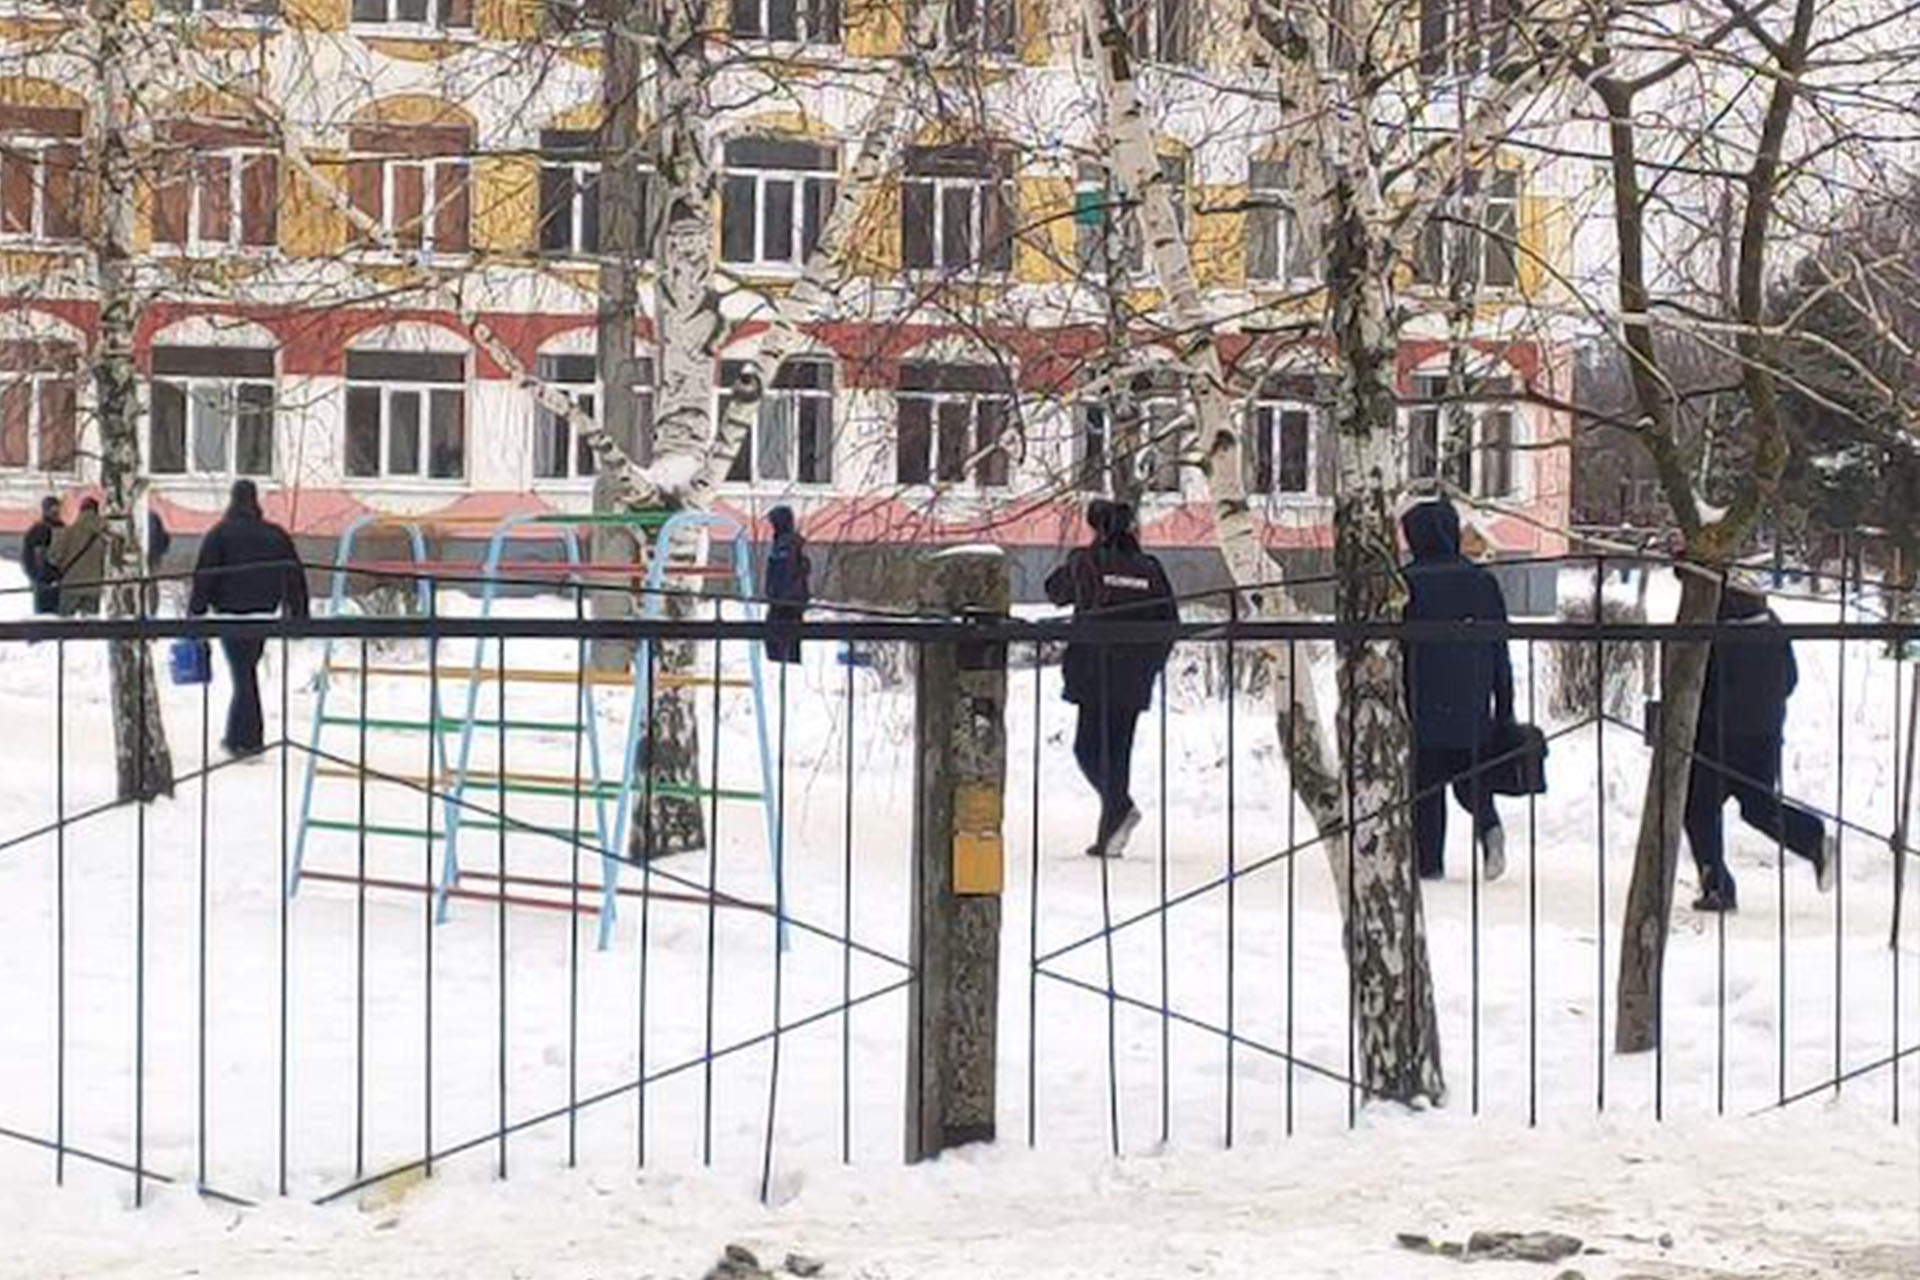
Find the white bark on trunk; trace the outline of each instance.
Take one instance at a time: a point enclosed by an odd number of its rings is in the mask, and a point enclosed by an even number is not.
[[[145,488],[139,444],[139,401],[132,345],[139,309],[132,250],[138,176],[134,158],[134,78],[142,60],[138,44],[139,21],[130,13],[130,0],[93,0],[89,10],[96,77],[92,136],[96,179],[94,228],[88,244],[101,318],[89,367],[96,393],[106,550],[104,578],[111,584],[104,593],[109,617],[135,617],[143,611],[144,540],[136,524]],[[148,800],[173,793],[172,766],[149,647],[141,641],[113,641],[108,645],[118,798]]]

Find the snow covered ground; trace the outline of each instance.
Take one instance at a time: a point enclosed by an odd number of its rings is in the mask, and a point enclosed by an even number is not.
[[[55,1050],[65,1042],[64,1132],[72,1145],[125,1161],[133,1150],[137,1078],[146,1166],[191,1184],[200,1158],[200,1065],[206,1063],[206,1183],[268,1205],[245,1213],[162,1187],[133,1215],[127,1175],[69,1160],[66,1190],[53,1191],[48,1152],[0,1140],[0,1274],[694,1275],[728,1239],[821,1255],[841,1275],[1430,1275],[1458,1265],[1397,1250],[1396,1231],[1460,1239],[1473,1228],[1564,1229],[1607,1251],[1574,1263],[1584,1274],[1897,1276],[1920,1270],[1920,1054],[1764,1117],[1753,1112],[1894,1052],[1920,1039],[1920,927],[1897,959],[1887,948],[1892,864],[1883,842],[1850,835],[1841,894],[1817,897],[1810,872],[1728,818],[1744,911],[1721,925],[1678,913],[1670,949],[1666,1053],[1624,1060],[1606,1052],[1611,983],[1645,753],[1629,733],[1583,729],[1554,742],[1549,796],[1506,806],[1512,870],[1498,885],[1473,884],[1457,810],[1448,880],[1426,896],[1453,1099],[1437,1116],[1363,1109],[1350,1132],[1346,1072],[1348,992],[1323,854],[1275,860],[1297,827],[1261,703],[1207,697],[1191,654],[1176,660],[1170,715],[1143,722],[1135,789],[1149,815],[1126,862],[1103,869],[1080,856],[1092,821],[1054,671],[1013,673],[999,1145],[903,1174],[898,1164],[905,995],[889,993],[782,1035],[777,1092],[765,1041],[701,1067],[710,1001],[715,1046],[754,1041],[773,1025],[773,929],[752,912],[719,912],[709,979],[707,910],[670,902],[626,906],[609,952],[558,914],[463,901],[434,929],[418,896],[369,893],[363,923],[351,889],[309,883],[289,912],[288,1201],[273,1199],[279,1132],[279,761],[221,770],[205,794],[207,1043],[197,1040],[202,793],[196,784],[145,815],[145,865],[136,857],[138,815],[116,813],[0,852],[0,1127],[50,1138],[62,1100]],[[856,671],[850,748],[845,669],[818,643],[787,688],[788,894],[795,916],[839,935],[848,901],[861,954],[799,929],[782,963],[784,1026],[897,981],[904,952],[911,695],[871,671]],[[1892,825],[1896,664],[1861,644],[1838,648],[1804,644],[1786,762],[1787,790],[1881,833]],[[55,683],[66,689],[67,811],[110,794],[104,655],[95,645],[0,650],[0,840],[52,818]],[[514,1134],[502,1183],[492,1141],[441,1162],[432,1181],[318,1208],[305,1202],[354,1179],[488,1133],[497,1120],[519,1120],[606,1093],[588,1110]],[[1142,1009],[1030,973],[1028,959],[1089,937],[1111,917],[1113,986]],[[743,898],[770,898],[765,841],[751,807],[722,810],[718,882]],[[199,761],[201,694],[168,687],[165,703],[178,765]],[[723,782],[753,785],[752,731],[738,700],[720,736]],[[516,875],[571,875],[564,844],[515,836],[504,851]],[[429,862],[420,840],[370,840],[373,874],[421,880]],[[570,771],[570,739],[514,737],[508,769]],[[1105,988],[1109,952],[1095,940],[1048,962],[1049,971]],[[306,738],[319,644],[293,649],[293,736]],[[388,770],[424,771],[425,737],[377,735],[368,758]],[[371,787],[369,819],[396,826],[426,821],[419,794]],[[382,716],[424,713],[424,682],[387,683],[373,704]],[[560,719],[567,693],[514,687],[511,715]],[[351,868],[353,836],[316,836],[309,866]],[[570,645],[514,642],[511,664],[565,667]],[[354,813],[353,782],[322,778],[315,813]],[[514,817],[568,826],[567,804],[516,796]],[[1218,882],[1229,861],[1263,868],[1160,913],[1162,898]],[[56,996],[61,857],[65,857],[65,1026]],[[494,870],[499,844],[490,832],[465,844],[469,869]],[[772,1208],[756,1203],[773,1097]],[[660,877],[705,883],[699,857],[665,862]],[[135,1063],[135,975],[143,975],[144,1057]],[[601,694],[607,742],[618,742],[618,698]],[[1245,1043],[1230,1055],[1216,1032],[1229,1016]],[[209,739],[217,741],[225,683],[213,688]],[[328,750],[357,752],[349,729],[329,731]],[[1548,654],[1532,654],[1543,718]],[[1791,616],[1836,616],[1819,602],[1784,606]],[[622,1085],[688,1063],[640,1092]],[[1291,1044],[1301,1067],[1262,1052]]]

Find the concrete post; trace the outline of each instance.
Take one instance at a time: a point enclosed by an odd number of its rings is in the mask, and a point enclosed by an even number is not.
[[[919,979],[910,990],[905,1155],[910,1164],[936,1155],[952,1146],[994,1139],[998,961],[1004,858],[1002,830],[1006,765],[1006,652],[1004,644],[942,642],[922,646],[917,660],[916,767],[911,956]],[[951,615],[1005,615],[1010,599],[1008,566],[997,548],[958,548],[925,557],[919,599],[921,607]]]

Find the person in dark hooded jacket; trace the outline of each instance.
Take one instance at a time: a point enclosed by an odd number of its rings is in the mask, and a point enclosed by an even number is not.
[[[23,569],[33,587],[33,605],[35,614],[49,615],[57,613],[59,605],[58,571],[48,560],[52,543],[59,531],[65,527],[61,515],[61,504],[57,497],[49,496],[42,499],[39,520],[29,528],[23,539],[21,561]]]
[[[1718,616],[1730,634],[1713,642],[1705,678],[1688,787],[1685,827],[1699,874],[1701,893],[1692,905],[1701,912],[1723,912],[1737,910],[1737,887],[1724,858],[1723,811],[1727,798],[1736,798],[1746,824],[1814,864],[1819,890],[1831,890],[1838,854],[1818,816],[1782,800],[1778,794],[1786,703],[1797,685],[1798,673],[1790,643],[1776,632],[1779,620],[1760,595],[1732,586],[1723,591]]]
[[[285,530],[265,519],[254,482],[243,478],[233,483],[228,510],[202,540],[194,575],[188,614],[198,617],[211,611],[231,615],[255,615],[281,612],[292,618],[308,617],[309,605],[306,578],[293,540]],[[256,671],[264,649],[264,640],[251,637],[222,638],[221,646],[234,683],[222,745],[234,757],[254,756],[264,749],[264,725]]]
[[[1414,640],[1406,644],[1404,676],[1414,742],[1414,830],[1419,873],[1429,879],[1443,876],[1447,786],[1472,817],[1487,879],[1497,879],[1505,870],[1504,834],[1485,776],[1484,763],[1497,755],[1501,734],[1513,721],[1513,683],[1510,658],[1504,638],[1477,638],[1469,640]],[[1409,594],[1404,615],[1407,622],[1466,621],[1505,622],[1507,615],[1504,598],[1494,575],[1462,555],[1460,521],[1453,505],[1443,498],[1421,501],[1403,512],[1402,528],[1412,559],[1403,571]]]
[[[1141,817],[1130,795],[1131,756],[1138,717],[1151,703],[1154,686],[1170,654],[1171,643],[1148,642],[1104,645],[1070,643],[1063,658],[1064,698],[1079,707],[1074,750],[1079,768],[1101,798],[1101,812],[1095,840],[1086,852],[1092,856],[1119,857]],[[1097,499],[1088,506],[1087,519],[1095,534],[1091,545],[1074,550],[1046,579],[1045,592],[1054,605],[1072,605],[1076,618],[1178,621],[1178,610],[1169,581],[1158,559],[1143,551],[1134,531],[1132,509],[1125,505]]]
[[[767,620],[774,622],[797,622],[802,620],[811,598],[810,565],[805,542],[797,530],[794,514],[788,506],[780,505],[769,510],[768,519],[773,532],[766,567]],[[800,640],[796,637],[770,637],[766,641],[766,651],[770,660],[781,663],[797,663],[800,659]]]

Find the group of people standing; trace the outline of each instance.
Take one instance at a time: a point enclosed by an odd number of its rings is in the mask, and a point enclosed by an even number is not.
[[[1747,823],[1812,864],[1820,890],[1830,890],[1837,868],[1837,847],[1818,816],[1781,798],[1779,788],[1786,704],[1799,679],[1793,655],[1763,597],[1731,587],[1724,593],[1719,617],[1730,628],[1754,628],[1756,633],[1713,644],[1692,756],[1685,828],[1700,880],[1695,910],[1721,913],[1737,909],[1737,891],[1724,853],[1723,808],[1731,797]],[[1427,634],[1403,643],[1403,677],[1410,721],[1413,855],[1421,878],[1444,878],[1448,790],[1469,816],[1485,879],[1497,880],[1506,870],[1506,844],[1492,780],[1523,739],[1515,723],[1513,674],[1507,639],[1499,636],[1448,638]],[[1078,708],[1074,757],[1101,804],[1090,856],[1118,857],[1141,818],[1129,787],[1134,732],[1172,649],[1169,642],[1100,643],[1071,642],[1063,661],[1064,698]],[[1097,499],[1086,510],[1092,541],[1073,551],[1045,582],[1047,597],[1082,618],[1179,620],[1178,603],[1160,560],[1142,550],[1128,506]],[[1460,516],[1442,496],[1415,502],[1402,513],[1401,530],[1407,548],[1405,620],[1414,623],[1506,623],[1508,614],[1497,578],[1463,552]]]
[[[308,590],[295,542],[282,527],[266,519],[255,482],[244,478],[233,483],[225,512],[202,539],[192,579],[188,615],[256,616],[280,613],[295,617],[308,616]],[[23,537],[21,561],[32,588],[36,613],[70,617],[97,614],[106,573],[109,532],[97,497],[84,497],[71,524],[62,519],[60,499],[50,496],[42,500],[40,518]],[[220,643],[234,685],[221,746],[235,757],[253,756],[264,750],[264,724],[258,685],[258,667],[265,641],[245,636],[223,638]],[[172,538],[157,513],[149,512],[146,557],[149,574],[158,574]]]

